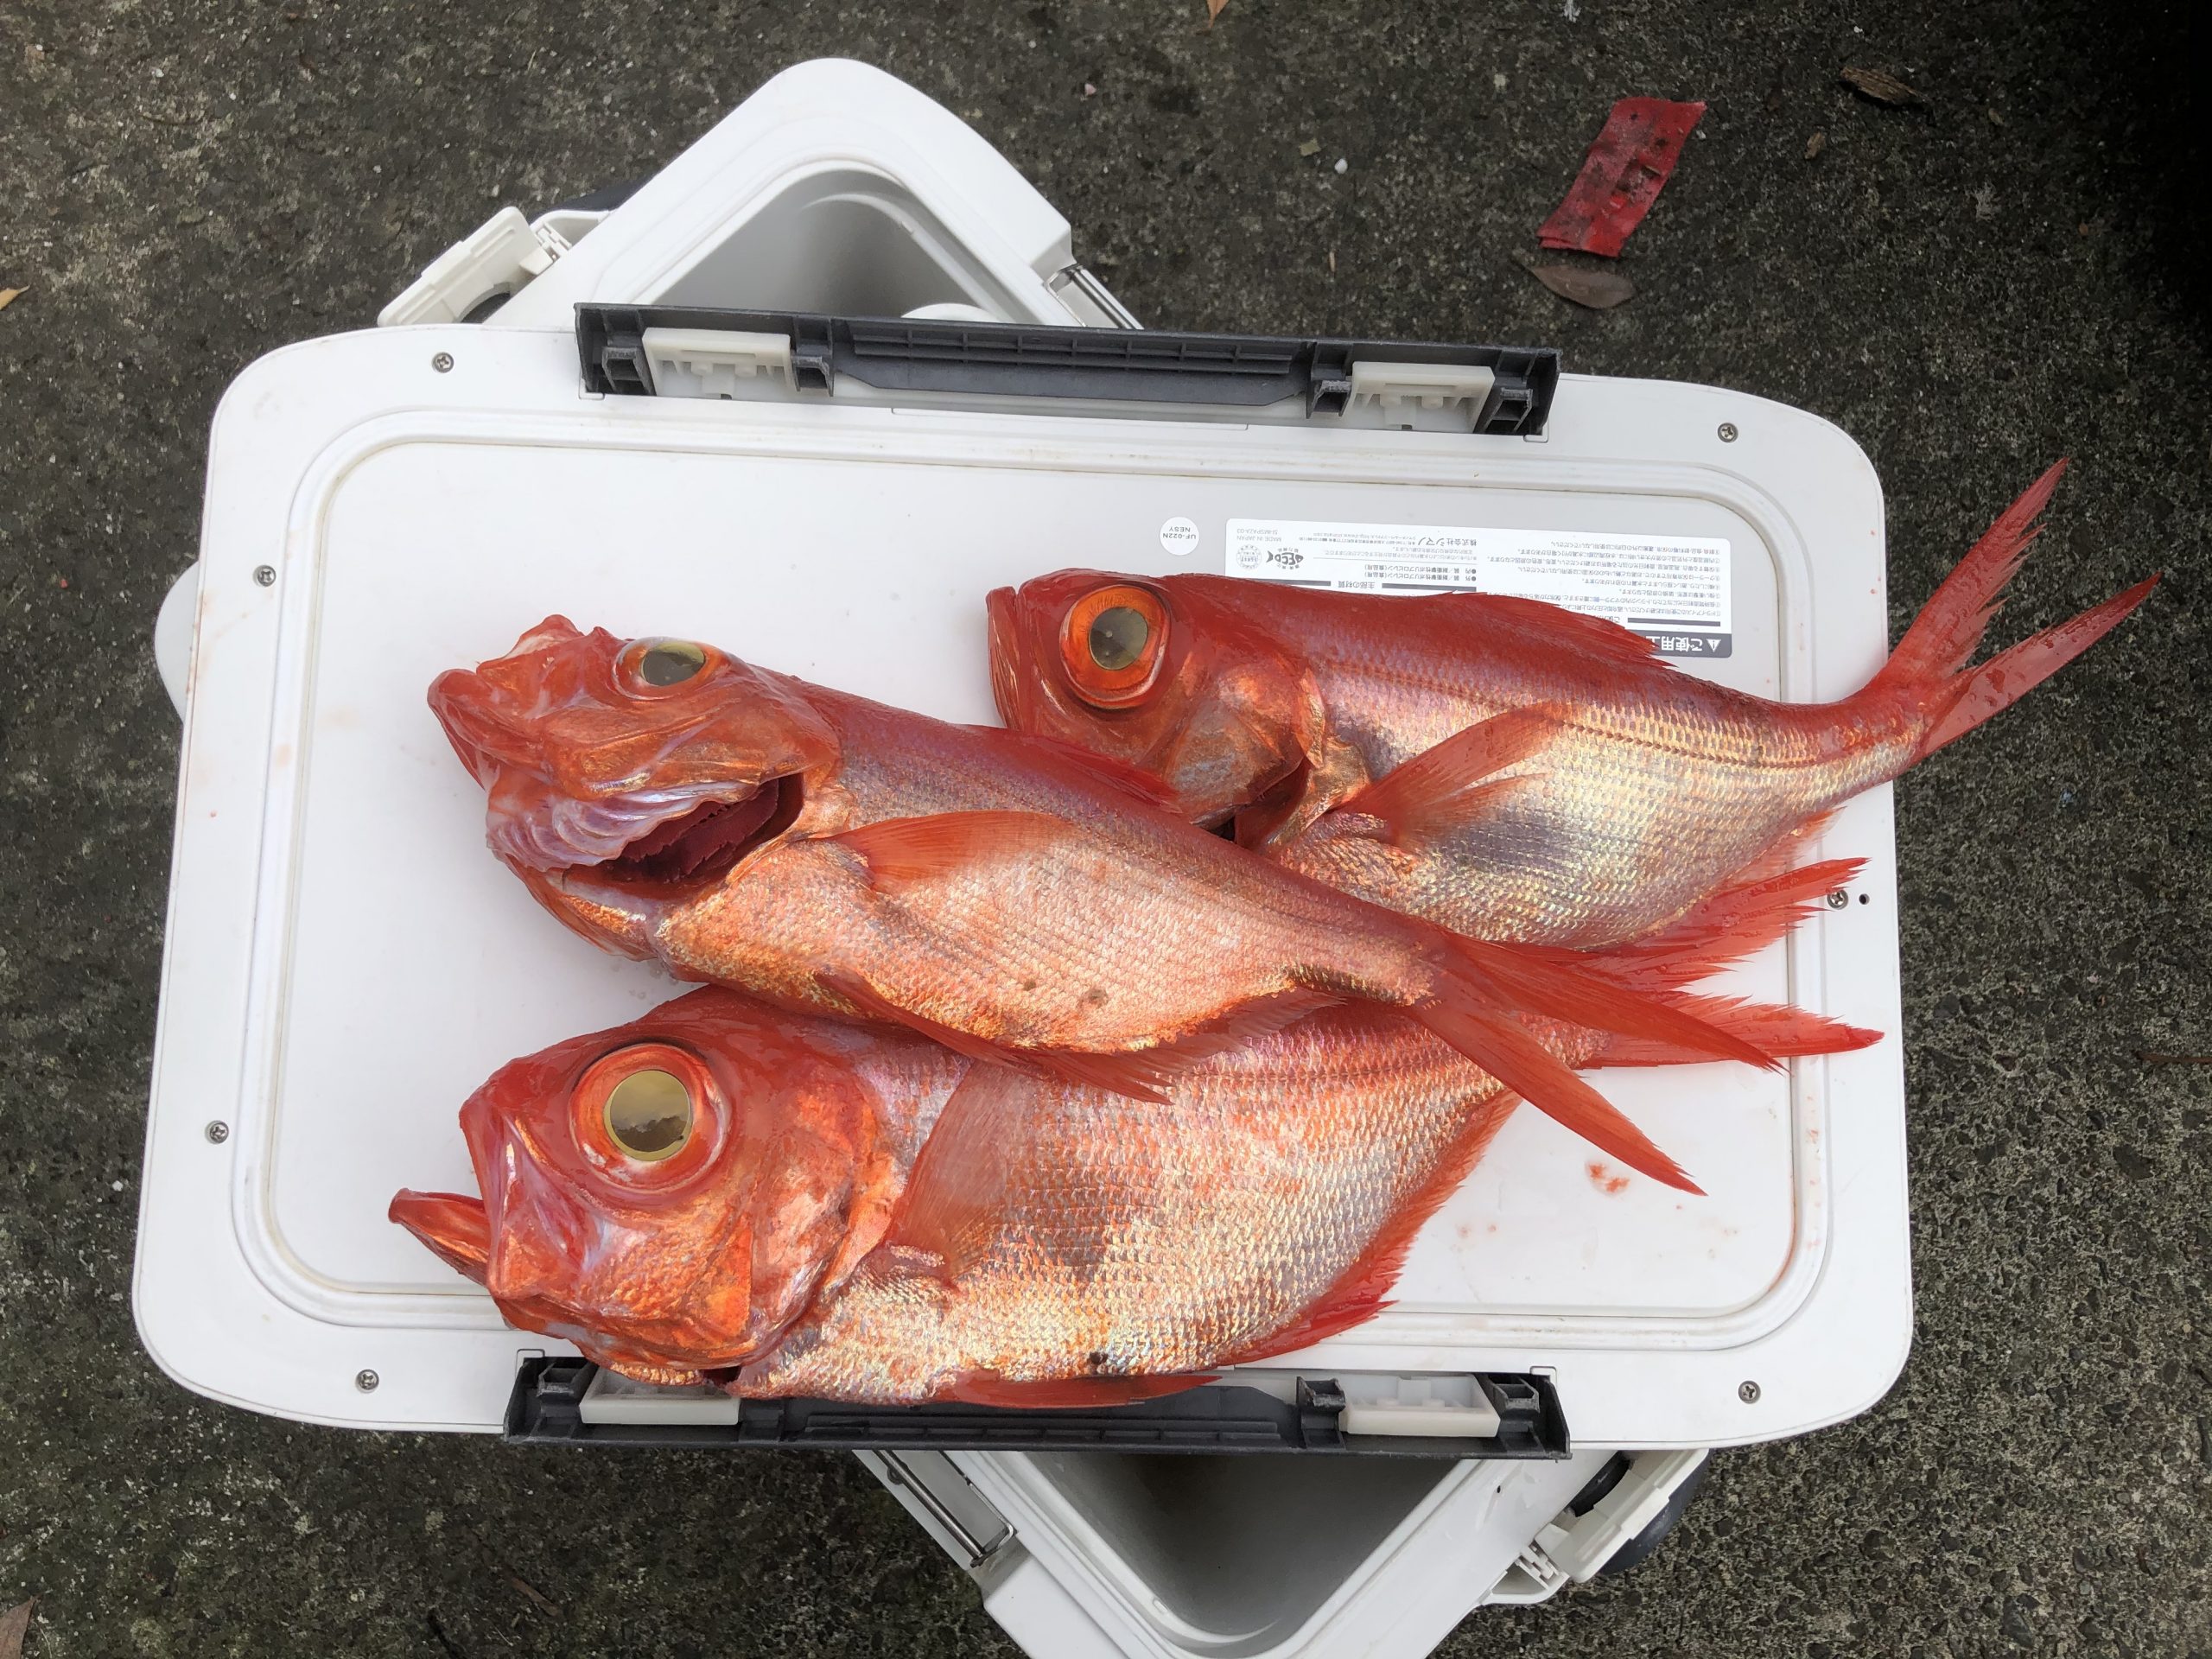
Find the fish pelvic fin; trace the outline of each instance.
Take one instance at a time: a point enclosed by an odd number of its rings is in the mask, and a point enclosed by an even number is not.
[[[1115,1052],[1096,1052],[1012,1046],[933,1020],[889,998],[856,975],[834,971],[817,974],[817,982],[870,1020],[912,1030],[965,1057],[993,1065],[1008,1067],[1048,1081],[1098,1089],[1154,1103],[1164,1103],[1166,1084],[1188,1061],[1167,1047]]]
[[[1024,1380],[1009,1378],[995,1370],[977,1369],[959,1372],[948,1382],[932,1392],[931,1399],[990,1407],[1034,1409],[1093,1409],[1132,1404],[1189,1390],[1216,1380],[1213,1373]]]
[[[1911,758],[1916,763],[1988,720],[2081,655],[2142,604],[2160,580],[2156,575],[2066,622],[2033,635],[1974,669],[1969,666],[2012,580],[2040,531],[2038,520],[2068,463],[2063,459],[2050,468],[1999,518],[1935,592],[1862,697],[1910,696],[1934,716]]]
[[[1528,779],[1529,773],[1501,778],[1496,774],[1541,751],[1556,732],[1561,711],[1548,704],[1506,710],[1470,727],[1409,760],[1346,799],[1336,810],[1377,819],[1394,845],[1431,839],[1470,822]]]

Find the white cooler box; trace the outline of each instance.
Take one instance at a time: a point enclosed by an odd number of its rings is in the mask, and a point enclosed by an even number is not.
[[[679,632],[810,678],[955,721],[990,721],[982,594],[1061,566],[1265,575],[1269,548],[1353,582],[1378,557],[1435,582],[1556,583],[1605,609],[1654,550],[1705,574],[1664,621],[1685,670],[1770,697],[1827,701],[1861,685],[1886,651],[1882,498],[1866,458],[1837,428],[1795,410],[1707,387],[1553,375],[1549,353],[1214,339],[1065,331],[1135,325],[1071,257],[1067,223],[974,133],[912,89],[861,65],[822,61],[786,72],[620,205],[498,216],[392,304],[384,328],[287,346],[244,372],[215,417],[201,556],[162,609],[156,652],[186,723],[134,1300],[146,1348],[185,1387],[252,1409],[336,1427],[500,1431],[523,1363],[561,1349],[505,1326],[489,1301],[384,1217],[397,1187],[472,1187],[455,1109],[506,1058],[637,1014],[677,988],[651,969],[585,949],[538,908],[483,848],[481,794],[450,754],[423,699],[435,672],[496,654],[550,611],[628,634]],[[1486,1376],[1540,1387],[1573,1444],[1548,1459],[876,1448],[862,1458],[979,1583],[991,1612],[1033,1655],[1421,1656],[1482,1602],[1537,1600],[1657,1536],[1710,1447],[1799,1434],[1866,1408],[1900,1370],[1910,1332],[1891,804],[1882,788],[1844,809],[1817,852],[1869,861],[1851,893],[1727,982],[1891,1033],[1875,1047],[1767,1074],[1717,1065],[1606,1074],[1604,1088],[1707,1186],[1703,1199],[1618,1177],[1539,1114],[1519,1113],[1419,1241],[1389,1309],[1345,1336],[1230,1377],[1282,1400],[1333,1383],[1360,1446],[1420,1450],[1421,1433],[1478,1433]],[[598,1397],[599,1422],[698,1413],[696,1406]],[[1002,321],[1024,336],[955,322],[832,323],[796,314]]]

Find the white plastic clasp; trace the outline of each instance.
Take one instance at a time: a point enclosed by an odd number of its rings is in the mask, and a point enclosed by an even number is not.
[[[721,330],[649,327],[643,331],[642,341],[654,392],[660,397],[732,397],[773,378],[787,390],[793,385],[791,342],[784,334]]]
[[[462,321],[488,300],[513,294],[550,267],[567,243],[553,233],[543,238],[516,207],[504,207],[479,228],[435,260],[413,283],[385,308],[377,319],[379,327]]]
[[[1618,1483],[1581,1516],[1565,1510],[1537,1532],[1533,1546],[1574,1583],[1587,1582],[1626,1544],[1638,1537],[1666,1510],[1672,1497],[1707,1459],[1706,1450],[1636,1453]]]
[[[1383,424],[1413,427],[1419,411],[1463,410],[1470,429],[1490,398],[1496,381],[1493,372],[1486,367],[1451,364],[1422,364],[1382,361],[1353,363],[1351,372],[1352,406],[1371,402],[1379,409]]]

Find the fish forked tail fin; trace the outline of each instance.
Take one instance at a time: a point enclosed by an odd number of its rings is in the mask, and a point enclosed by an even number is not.
[[[1674,999],[1678,1006],[1716,1027],[1756,1044],[1779,1058],[1798,1058],[1845,1052],[1867,1047],[1882,1039],[1880,1032],[1853,1027],[1798,1007],[1686,994]],[[1681,1046],[1641,1037],[1615,1037],[1589,1065],[1594,1067],[1651,1066],[1701,1063],[1710,1057]]]
[[[1702,1192],[1680,1166],[1538,1038],[1522,1017],[1526,1014],[1596,1029],[1615,1039],[1769,1067],[1778,1064],[1767,1050],[1740,1034],[1719,1027],[1674,995],[1624,984],[1576,952],[1538,947],[1503,945],[1439,934],[1450,955],[1438,965],[1429,992],[1406,1010],[1415,1020],[1539,1109],[1626,1165],[1680,1191]]]
[[[1991,718],[2081,655],[2141,605],[2160,580],[2156,575],[2066,622],[2040,632],[1974,668],[1969,665],[2003,600],[2004,590],[2018,570],[2040,529],[2037,519],[2068,463],[2061,460],[2030,486],[1979,540],[1930,598],[1863,696],[1914,692],[1936,715],[1913,755],[1916,763]]]

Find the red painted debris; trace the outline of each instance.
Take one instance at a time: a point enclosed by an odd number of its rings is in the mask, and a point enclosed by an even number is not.
[[[1629,98],[1618,101],[1565,199],[1538,232],[1543,247],[1616,257],[1649,208],[1677,162],[1682,145],[1707,108],[1702,102],[1679,103],[1654,98]]]

